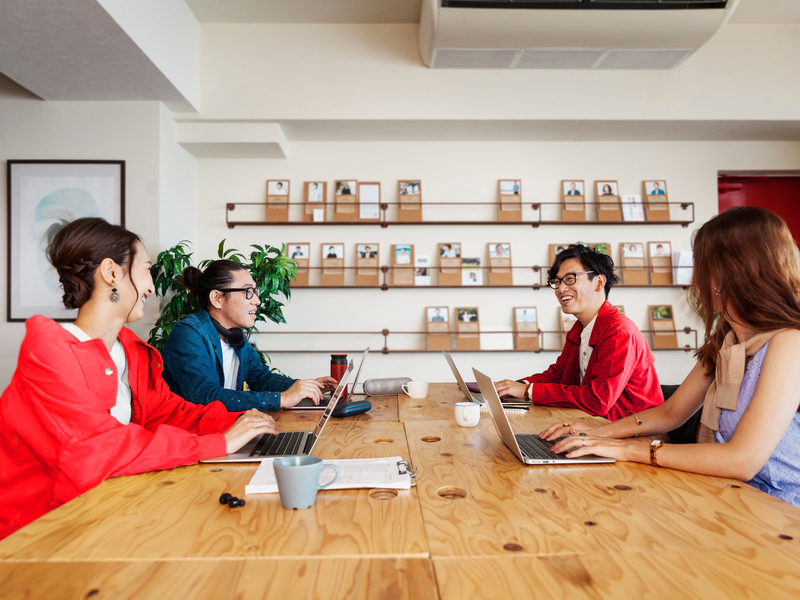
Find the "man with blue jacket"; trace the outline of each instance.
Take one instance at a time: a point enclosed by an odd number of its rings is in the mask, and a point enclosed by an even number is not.
[[[293,406],[305,398],[311,398],[318,405],[323,391],[335,389],[336,381],[331,377],[297,380],[274,373],[260,361],[258,354],[246,340],[243,330],[254,326],[256,319],[256,309],[260,302],[258,290],[248,269],[235,261],[217,260],[209,264],[205,271],[189,266],[182,274],[182,282],[190,292],[190,298],[198,298],[201,307],[200,311],[181,320],[172,330],[166,343],[163,355],[165,366],[163,376],[172,391],[189,401],[206,405],[215,400],[223,402],[230,412],[256,408],[262,411],[272,411]]]

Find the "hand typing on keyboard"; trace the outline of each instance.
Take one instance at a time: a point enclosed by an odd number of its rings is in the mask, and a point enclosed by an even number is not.
[[[322,398],[322,392],[328,384],[314,379],[297,380],[289,389],[281,393],[281,408],[288,408],[294,406],[304,399],[309,398],[313,400],[315,404],[319,404]]]
[[[237,451],[252,439],[258,435],[269,433],[277,436],[278,432],[276,424],[272,417],[255,409],[252,409],[242,414],[230,428],[224,432],[226,443],[226,454],[230,454]]]

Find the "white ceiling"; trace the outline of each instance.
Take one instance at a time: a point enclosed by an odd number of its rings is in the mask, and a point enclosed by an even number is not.
[[[200,23],[419,23],[421,0],[186,0]],[[730,22],[740,24],[800,24],[800,0],[740,0],[739,5],[732,16]]]

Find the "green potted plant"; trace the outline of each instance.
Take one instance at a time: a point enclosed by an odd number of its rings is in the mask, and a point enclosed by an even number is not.
[[[256,323],[270,321],[277,323],[286,323],[282,311],[283,304],[275,297],[280,294],[289,299],[291,295],[290,281],[296,274],[296,263],[286,256],[286,246],[282,245],[280,249],[270,246],[251,245],[252,250],[248,256],[232,248],[225,249],[225,238],[218,245],[218,257],[234,261],[244,265],[249,269],[257,287],[261,290],[259,297],[261,301],[256,313]],[[185,240],[159,254],[151,269],[156,295],[161,298],[160,316],[150,332],[148,342],[161,352],[174,325],[188,315],[197,312],[200,307],[197,300],[190,301],[188,290],[180,283],[179,278],[184,269],[190,266],[193,253],[188,252],[189,242]],[[205,260],[197,265],[202,271],[212,260]],[[262,363],[268,364],[268,357],[258,350]]]

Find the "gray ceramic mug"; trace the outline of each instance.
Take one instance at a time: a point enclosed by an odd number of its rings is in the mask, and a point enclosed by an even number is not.
[[[314,505],[318,490],[328,487],[338,479],[339,473],[338,467],[334,465],[324,465],[321,458],[308,456],[294,456],[276,459],[273,463],[274,470],[277,480],[282,506],[287,509],[305,509]],[[323,485],[318,484],[323,468],[333,468],[336,473],[333,480]]]

